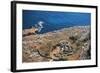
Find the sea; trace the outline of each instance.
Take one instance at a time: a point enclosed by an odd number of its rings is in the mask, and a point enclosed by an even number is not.
[[[23,24],[23,29],[27,29],[33,27],[40,27],[41,29],[42,30],[38,32],[42,34],[43,33],[51,32],[57,30],[61,30],[59,29],[66,28],[76,26],[84,26],[91,25],[91,13],[87,13],[77,12],[66,12],[52,11],[41,11],[37,10],[39,11],[35,10],[23,10],[23,22],[22,20]],[[43,23],[38,23],[41,22]],[[41,27],[42,25],[42,29]]]

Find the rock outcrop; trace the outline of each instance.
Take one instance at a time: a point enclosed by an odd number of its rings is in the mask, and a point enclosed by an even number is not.
[[[36,32],[39,30],[37,28],[33,27],[30,29],[26,29],[22,31],[23,36],[27,36],[31,35],[36,34]]]

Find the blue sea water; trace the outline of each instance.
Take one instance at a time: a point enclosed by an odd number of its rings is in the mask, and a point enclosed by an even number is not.
[[[44,33],[52,31],[57,30],[64,28],[75,26],[82,26],[91,25],[91,13],[84,13],[80,12],[82,13],[78,12],[60,12],[56,11],[58,12],[54,11],[44,11],[30,10],[23,10],[23,29],[30,28],[33,26],[34,26],[40,21],[45,22],[43,23],[43,27],[42,30],[38,33]]]

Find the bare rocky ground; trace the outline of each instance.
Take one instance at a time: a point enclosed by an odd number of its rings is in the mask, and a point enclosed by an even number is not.
[[[54,61],[62,61],[79,60],[84,60],[91,59],[91,42],[90,38],[91,40],[90,34],[91,36],[90,30],[90,26],[79,26],[75,27],[65,28],[58,30],[42,34],[36,34],[35,32],[32,34],[25,34],[25,29],[23,30],[25,35],[24,37],[23,35],[22,46],[23,46],[22,49],[22,56],[23,60],[22,58],[23,63],[37,62]],[[26,33],[28,33],[27,31]]]

